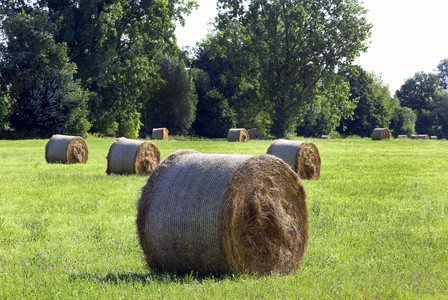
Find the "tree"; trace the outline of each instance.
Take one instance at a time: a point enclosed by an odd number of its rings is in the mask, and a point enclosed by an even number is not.
[[[413,77],[406,80],[405,82],[396,93],[396,95],[400,101],[401,106],[411,108],[417,116],[417,119],[415,127],[416,131],[420,133],[430,133],[433,128],[435,120],[431,113],[434,106],[434,97],[438,88],[439,84],[438,76],[434,74],[429,74],[422,72],[418,72]]]
[[[415,134],[415,125],[417,118],[416,114],[410,108],[406,107],[401,107],[399,99],[395,96],[392,101],[393,103],[393,112],[389,128],[394,136],[400,135],[406,135],[411,136],[409,135]]]
[[[55,43],[53,34],[55,29],[53,25],[49,20],[46,11],[28,13],[22,12],[12,13],[2,22],[1,28],[6,38],[6,43],[2,45],[0,51],[2,55],[0,60],[1,84],[2,90],[12,102],[11,106],[10,125],[24,136],[33,136],[48,137],[55,133],[86,135],[90,125],[86,118],[86,109],[88,94],[82,90],[79,84],[73,77],[76,71],[75,65],[68,61],[66,45]]]
[[[448,59],[443,59],[439,64],[437,68],[438,68],[439,74],[438,73],[439,85],[442,90],[443,89],[447,90],[448,88]]]
[[[183,62],[174,57],[165,56],[162,60],[158,72],[163,82],[159,89],[154,92],[153,95],[146,105],[144,115],[145,135],[150,133],[153,127],[165,127],[175,134],[186,134],[191,127],[192,122],[194,121],[197,101],[197,97],[194,92],[194,86],[192,82],[191,77],[185,67]]]
[[[393,112],[393,106],[388,88],[382,81],[380,77],[372,73],[368,73],[359,66],[353,66],[341,72],[342,75],[346,77],[350,85],[350,100],[358,102],[352,118],[343,120],[338,132],[350,135],[370,136],[373,128],[380,127],[389,127],[390,122]]]
[[[366,50],[365,40],[369,37],[370,26],[364,18],[365,10],[357,1],[349,0],[334,1],[280,0],[219,0],[218,30],[224,32],[229,28],[238,29],[241,36],[242,47],[236,55],[244,57],[247,70],[244,76],[247,82],[260,88],[261,103],[265,103],[272,120],[271,133],[278,137],[284,137],[293,126],[297,116],[304,107],[324,91],[325,83],[334,81],[337,69],[351,63],[361,52]]]

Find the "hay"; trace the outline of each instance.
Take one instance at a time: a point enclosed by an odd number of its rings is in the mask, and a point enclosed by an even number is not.
[[[429,140],[430,139],[429,135],[425,134],[420,134],[419,136],[418,134],[418,139]]]
[[[390,139],[390,131],[386,128],[375,128],[372,133],[371,136],[372,140],[383,140]]]
[[[263,137],[260,131],[256,128],[252,128],[252,129],[247,130],[248,135],[250,140],[262,140],[263,138]]]
[[[298,141],[276,140],[269,146],[267,153],[283,159],[293,170],[299,174],[300,178],[305,179],[320,179],[321,161],[319,152],[315,144],[309,141]]]
[[[249,140],[249,136],[245,128],[239,128],[237,129],[230,129],[227,136],[228,142],[246,142]]]
[[[169,132],[167,128],[154,128],[152,131],[152,139],[157,140],[161,140],[168,141],[169,139]]]
[[[332,138],[328,135],[323,135],[322,134],[321,139],[330,139]]]
[[[419,137],[416,135],[412,135],[411,134],[410,139],[416,139]]]
[[[438,140],[438,137],[436,136],[431,136],[430,139],[433,140]]]
[[[253,156],[247,155],[203,154],[189,150],[179,150],[164,160],[154,171],[143,189],[138,205],[138,212],[136,222],[139,239],[149,268],[162,271],[172,271],[182,273],[198,272],[207,274],[214,273],[251,273],[266,274],[272,272],[288,274],[297,270],[300,266],[306,249],[308,237],[308,216],[305,191],[298,176],[280,159],[267,155]]]
[[[156,168],[160,161],[160,152],[157,146],[153,143],[149,141],[140,141],[123,138],[118,138],[110,147],[107,157],[107,168],[106,172],[108,175],[113,174],[125,174],[148,175]]]
[[[406,135],[398,135],[398,137],[396,138],[401,139],[406,139],[410,138]]]
[[[77,136],[57,135],[53,135],[50,139],[45,148],[45,158],[48,163],[56,163],[71,164],[78,163],[85,164],[88,159],[88,147],[85,141],[82,137]]]

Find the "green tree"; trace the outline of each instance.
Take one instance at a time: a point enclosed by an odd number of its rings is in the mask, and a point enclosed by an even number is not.
[[[354,111],[353,117],[343,120],[338,133],[350,135],[369,136],[374,128],[379,127],[389,127],[391,118],[393,114],[393,106],[390,94],[388,88],[382,81],[380,77],[372,73],[368,73],[359,66],[353,66],[340,73],[346,77],[350,85],[350,101],[357,101],[357,105]]]
[[[443,89],[447,90],[448,88],[448,59],[444,59],[439,63],[438,68],[437,66],[439,72],[438,76],[439,80],[439,85],[441,89]]]
[[[434,97],[439,86],[438,76],[430,73],[418,72],[413,77],[406,80],[405,82],[396,93],[396,95],[400,101],[401,106],[411,108],[417,116],[417,119],[415,127],[416,131],[420,133],[430,133],[433,129],[435,119],[430,112],[434,109]]]
[[[326,90],[325,81],[333,82],[336,70],[352,62],[361,52],[366,50],[365,40],[369,37],[370,26],[364,18],[365,10],[358,2],[353,0],[325,1],[297,0],[293,1],[281,0],[219,0],[218,30],[224,32],[229,28],[240,30],[242,47],[236,55],[243,57],[247,69],[245,78],[248,83],[260,87],[261,103],[265,103],[272,120],[271,133],[278,137],[284,137],[293,126],[298,114],[310,102]]]
[[[197,101],[197,97],[194,91],[194,86],[191,77],[185,67],[184,63],[176,58],[165,56],[161,61],[158,73],[163,82],[161,86],[153,94],[153,95],[146,105],[144,115],[145,135],[150,133],[153,127],[165,127],[169,129],[171,133],[178,134],[186,134],[189,130],[195,118],[195,114]]]
[[[392,101],[393,108],[393,112],[389,128],[394,136],[402,135],[406,135],[411,136],[409,135],[415,134],[415,125],[417,118],[416,114],[409,108],[400,106],[400,100],[395,96]]]
[[[1,57],[0,62],[1,81],[2,91],[7,91],[12,103],[10,121],[11,127],[25,136],[36,136],[47,137],[55,133],[86,135],[90,125],[86,118],[87,111],[86,109],[88,94],[82,90],[78,82],[73,79],[76,70],[75,65],[69,62],[66,45],[55,43],[53,35],[55,30],[54,26],[49,20],[45,10],[31,13],[21,12],[17,13],[13,12],[5,18],[1,24],[1,29],[6,38],[6,43],[0,46]]]

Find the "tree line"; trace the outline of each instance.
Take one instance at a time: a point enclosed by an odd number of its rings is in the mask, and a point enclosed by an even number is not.
[[[89,133],[108,136],[147,137],[154,127],[166,127],[174,134],[186,134],[214,138],[224,137],[231,127],[259,128],[266,136],[283,137],[293,134],[314,137],[324,134],[369,136],[374,127],[388,127],[396,134],[426,133],[448,138],[447,92],[448,60],[440,61],[437,74],[418,73],[406,82],[393,98],[381,78],[352,63],[365,50],[372,26],[365,18],[366,11],[357,0],[294,0],[217,0],[218,13],[210,35],[193,49],[179,49],[173,31],[197,5],[193,0],[40,0],[32,2],[21,0],[11,0],[0,3],[0,28],[3,41],[0,46],[0,136],[13,138],[46,137],[59,133],[85,136]]]

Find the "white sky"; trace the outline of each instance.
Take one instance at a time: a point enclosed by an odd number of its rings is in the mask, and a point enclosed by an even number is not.
[[[442,59],[448,58],[448,0],[363,0],[363,6],[368,9],[367,19],[373,26],[369,50],[358,58],[355,63],[361,65],[365,70],[373,72],[381,76],[385,84],[389,85],[392,95],[409,78],[417,72],[435,72],[437,66]],[[186,27],[175,30],[179,46],[195,46],[196,42],[205,37],[209,28],[208,23],[216,14],[216,0],[197,0],[200,7],[191,14],[186,20]]]

